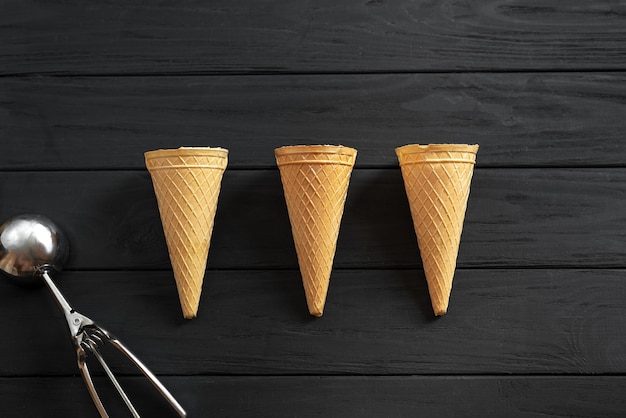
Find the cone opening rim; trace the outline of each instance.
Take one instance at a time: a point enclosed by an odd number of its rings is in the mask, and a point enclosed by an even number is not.
[[[159,149],[145,152],[144,155],[146,159],[169,157],[192,156],[209,156],[221,158],[226,158],[228,154],[228,149],[217,147],[181,147],[174,149]]]
[[[426,158],[421,160],[409,161],[400,161],[400,166],[416,165],[423,164],[429,164],[436,163],[441,164],[445,163],[454,164],[460,164],[458,163],[475,165],[476,163],[474,159],[450,158],[444,158],[446,159],[438,158]]]
[[[444,151],[449,152],[462,152],[476,154],[480,145],[476,144],[454,144],[446,143],[444,144],[409,144],[396,148],[396,152],[398,155],[403,154],[414,154],[434,152],[440,152]]]
[[[356,156],[357,150],[353,148],[340,145],[290,145],[281,147],[275,149],[275,156],[277,157],[285,155],[300,154],[334,154],[352,156]]]
[[[476,155],[479,147],[477,144],[473,145],[467,144],[429,144],[425,145],[417,144],[410,144],[395,149],[400,166],[412,165],[429,164],[435,163],[440,164],[444,163],[453,164],[470,164],[475,165],[476,161]],[[442,153],[453,153],[448,155]]]

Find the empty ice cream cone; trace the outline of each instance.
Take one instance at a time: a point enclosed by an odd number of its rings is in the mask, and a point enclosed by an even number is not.
[[[145,153],[146,166],[151,175],[173,270],[184,317],[188,319],[196,317],[206,268],[206,264],[222,177],[227,164],[228,150],[220,148],[183,148],[178,149],[158,150]]]
[[[396,149],[406,190],[434,313],[438,316],[443,315],[447,312],[460,241],[478,145],[452,144],[441,144],[419,145],[414,144],[401,147]]]
[[[357,150],[348,147],[325,145],[310,145],[308,146],[289,146],[276,149],[275,154],[281,177],[297,255],[310,314],[318,317],[323,314],[342,215],[351,173],[355,162]]]

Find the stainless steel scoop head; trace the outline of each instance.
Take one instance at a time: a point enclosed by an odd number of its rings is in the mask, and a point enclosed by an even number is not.
[[[55,223],[42,216],[29,214],[18,216],[7,221],[0,228],[0,268],[18,282],[26,284],[43,284],[38,272],[42,269],[62,270],[69,254],[69,245],[64,235]]]

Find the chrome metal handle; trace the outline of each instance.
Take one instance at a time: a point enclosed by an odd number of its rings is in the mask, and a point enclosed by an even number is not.
[[[98,347],[102,342],[107,341],[116,348],[134,364],[172,407],[180,417],[186,417],[186,412],[173,396],[150,370],[141,362],[137,356],[132,353],[120,340],[98,325],[93,324],[83,331],[90,334],[84,340],[82,344],[88,351],[94,355],[103,368],[105,372],[126,404],[128,408],[135,418],[139,418],[140,416],[123,390],[115,376],[100,353]]]
[[[140,415],[122,388],[119,382],[100,353],[98,347],[98,343],[101,342],[97,331],[94,335],[87,337],[82,344],[97,360],[100,364],[108,377],[134,418],[140,418]]]
[[[77,347],[77,359],[78,367],[85,383],[87,387],[89,393],[101,417],[102,418],[110,418],[98,394],[90,374],[88,366],[86,362],[86,356],[84,351],[81,347]]]
[[[128,358],[143,374],[172,407],[177,412],[180,417],[186,417],[186,413],[182,406],[177,401],[174,397],[148,368],[118,339],[107,333],[108,341]]]

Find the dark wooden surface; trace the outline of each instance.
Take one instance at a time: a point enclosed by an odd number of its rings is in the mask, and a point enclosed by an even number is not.
[[[146,5],[140,2],[81,0],[41,2],[6,0],[0,10],[3,20],[0,30],[5,41],[0,48],[2,74],[199,73],[309,72],[424,71],[592,69],[623,69],[626,56],[625,4],[621,1],[609,0],[594,1],[576,0],[565,2],[536,0],[444,1],[418,1],[350,0],[338,2],[268,1],[219,0],[208,3],[202,0],[155,2]]]
[[[410,143],[444,141],[481,144],[479,167],[600,166],[625,166],[626,145],[623,140],[624,106],[626,102],[626,76],[623,72],[581,73],[523,73],[383,74],[325,74],[303,75],[115,77],[0,77],[2,92],[0,133],[3,139],[0,147],[17,150],[0,154],[3,169],[144,169],[143,152],[154,148],[219,143],[230,148],[229,168],[274,168],[273,149],[284,144],[340,142],[358,149],[357,167],[398,167],[394,147]],[[17,152],[28,149],[28,157]]]
[[[626,1],[443,1],[247,2],[7,1],[0,2],[0,218],[36,211],[55,219],[67,232],[74,250],[58,285],[78,310],[102,322],[138,354],[177,396],[191,416],[272,417],[469,417],[622,417],[626,412]],[[0,281],[0,417],[98,416],[78,373],[63,320],[45,289],[26,289]],[[184,145],[223,146],[230,150],[229,168],[225,173],[198,319],[182,319],[152,186],[143,162],[143,151]],[[433,316],[394,148],[406,143],[463,142],[480,144],[449,313],[440,319]],[[296,143],[342,143],[360,150],[349,191],[324,317],[308,316],[273,148]],[[112,363],[146,416],[169,416],[163,403],[127,363],[113,356]],[[102,376],[97,379],[113,416],[128,416]]]

